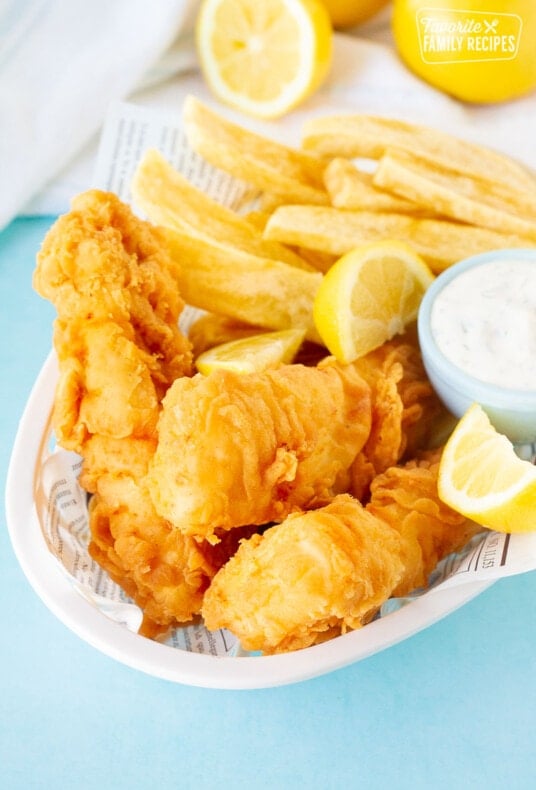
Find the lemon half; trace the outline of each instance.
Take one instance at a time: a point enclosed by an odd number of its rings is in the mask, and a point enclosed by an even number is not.
[[[251,0],[203,0],[196,24],[196,38],[201,67],[209,87],[220,100],[248,114],[262,118],[277,118],[292,109],[315,91],[326,77],[331,63],[333,30],[327,10],[319,0],[272,0],[268,3]]]

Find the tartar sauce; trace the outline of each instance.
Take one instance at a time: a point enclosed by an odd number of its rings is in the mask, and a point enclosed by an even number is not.
[[[458,367],[480,380],[512,389],[536,391],[536,261],[519,259],[514,261],[497,259],[468,269],[445,286],[435,299],[431,313],[431,332],[437,344],[446,357]]]

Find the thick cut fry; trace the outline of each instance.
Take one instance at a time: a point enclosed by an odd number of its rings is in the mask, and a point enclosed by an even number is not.
[[[435,273],[439,273],[454,263],[466,257],[491,250],[512,247],[535,247],[536,243],[534,239],[517,235],[499,233],[486,229],[444,220],[422,219],[391,213],[357,212],[345,211],[330,207],[291,206],[277,208],[265,228],[265,237],[292,245],[305,246],[324,252],[341,255],[361,244],[386,239],[396,239],[407,242],[420,254]]]
[[[447,217],[478,226],[536,238],[536,199],[532,201],[520,193],[511,194],[499,185],[485,179],[472,178],[445,167],[436,165],[432,168],[425,159],[390,149],[381,158],[373,179],[375,185],[393,192]]]
[[[304,247],[297,247],[299,255],[309,263],[314,269],[323,273],[327,272],[338,258],[338,256],[316,250],[308,249]]]
[[[247,220],[214,200],[193,185],[169,164],[157,150],[149,149],[139,163],[132,182],[132,191],[135,202],[154,224],[228,244],[249,253],[266,258],[271,258],[302,268],[312,268],[294,252],[278,243],[264,240],[255,227]]]
[[[305,329],[307,338],[315,342],[322,343],[313,322],[312,309],[314,298],[322,277],[319,272],[308,272],[281,262],[254,256],[225,245],[161,228],[161,234],[165,239],[172,257],[178,265],[177,278],[181,293],[187,303],[199,308],[231,317],[250,324],[270,329],[283,329],[298,328]]]
[[[210,538],[217,528],[229,529],[246,524],[263,524],[286,517],[290,512],[327,503],[335,493],[347,490],[350,480],[350,467],[369,435],[371,424],[370,388],[352,366],[341,366],[331,360],[315,368],[293,364],[255,374],[241,374],[221,370],[187,379],[178,379],[167,393],[160,422],[158,448],[151,463],[150,488],[157,512],[187,535]]]
[[[366,115],[349,115],[313,118],[305,124],[302,137],[304,148],[323,156],[354,158],[363,157],[378,159],[390,148],[416,153],[432,161],[457,170],[469,176],[483,177],[536,196],[536,180],[527,169],[510,158],[482,146],[459,139],[450,134],[427,127],[389,118]]]
[[[218,115],[190,95],[183,104],[183,123],[189,144],[194,150],[213,165],[255,186],[260,190],[285,195],[286,202],[302,202],[316,204],[328,204],[328,198],[323,184],[322,175],[325,164],[321,158],[283,145],[238,126]]]
[[[332,205],[337,208],[353,210],[360,210],[409,214],[423,214],[423,209],[413,201],[392,194],[376,187],[373,182],[373,175],[359,170],[351,161],[341,158],[335,158],[327,165],[324,175],[324,180]]]
[[[265,227],[272,212],[260,209],[250,211],[244,215],[244,219],[254,228],[257,234],[261,234]]]

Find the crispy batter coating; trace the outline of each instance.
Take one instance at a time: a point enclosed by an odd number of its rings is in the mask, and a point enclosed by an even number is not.
[[[233,531],[232,537],[213,547],[183,534],[157,515],[150,496],[146,479],[147,466],[155,450],[155,440],[93,438],[85,444],[85,455],[81,481],[85,488],[95,494],[90,501],[90,554],[143,610],[144,616],[141,631],[144,635],[153,636],[175,625],[189,621],[200,612],[204,592],[215,573],[237,549],[239,539],[253,535],[253,528]]]
[[[229,529],[246,524],[263,524],[285,518],[290,512],[326,504],[336,493],[347,490],[349,468],[369,435],[371,418],[370,389],[352,366],[341,366],[332,362],[315,368],[298,365],[286,365],[257,374],[242,375],[226,371],[215,371],[209,375],[177,380],[166,395],[159,424],[159,442],[150,470],[151,491],[157,512],[187,534],[210,538],[217,528]]]
[[[420,459],[408,461],[404,467],[392,467],[374,479],[371,486],[371,499],[366,508],[369,512],[389,524],[398,531],[402,539],[402,554],[406,573],[392,593],[396,596],[402,596],[419,587],[425,587],[430,574],[442,558],[460,549],[476,534],[481,531],[481,527],[450,508],[440,500],[437,491],[437,481],[441,449],[437,449]]]
[[[352,483],[350,492],[363,502],[368,497],[370,484],[373,478],[406,457],[413,457],[417,450],[426,447],[431,438],[433,427],[444,410],[427,377],[418,347],[413,343],[401,338],[385,344],[354,363],[359,372],[371,387],[372,395],[372,424],[370,434],[361,454],[357,458],[352,468]]]
[[[58,315],[55,325],[54,344],[59,359],[60,375],[55,404],[54,426],[59,443],[65,447],[82,453],[84,442],[93,434],[119,437],[134,436],[142,438],[154,435],[160,401],[173,379],[192,372],[190,344],[178,329],[177,322],[183,306],[173,272],[174,265],[151,225],[140,220],[113,194],[92,190],[74,198],[70,212],[57,220],[47,235],[38,256],[34,279],[35,290],[55,305]]]
[[[47,235],[38,257],[34,280],[36,290],[55,305],[58,313],[54,331],[54,343],[61,370],[55,399],[54,426],[59,445],[79,452],[84,459],[80,483],[93,495],[90,506],[91,554],[144,610],[143,632],[155,633],[177,622],[187,621],[199,612],[204,590],[218,567],[192,539],[186,539],[155,513],[144,476],[156,446],[156,427],[163,395],[175,378],[192,373],[190,344],[178,329],[178,319],[183,307],[170,260],[155,231],[113,195],[92,190],[74,199],[71,212],[58,219]]]
[[[391,595],[403,595],[426,583],[428,575],[440,559],[464,544],[479,528],[440,502],[437,492],[438,457],[432,457],[419,462],[413,461],[404,467],[391,469],[374,479],[370,504],[365,507],[349,495],[340,495],[324,508],[287,518],[284,522],[242,543],[234,557],[217,573],[205,595],[202,612],[207,628],[214,629],[224,627],[236,634],[246,649],[275,653],[307,647],[323,639],[327,631],[329,636],[364,625]]]
[[[237,635],[245,649],[276,653],[306,647],[329,635],[360,627],[370,619],[400,579],[403,572],[398,533],[369,514],[357,500],[345,494],[337,496],[328,506],[303,514],[292,514],[282,523],[242,543],[236,554],[215,577],[205,596],[202,613],[208,629],[227,628]]]

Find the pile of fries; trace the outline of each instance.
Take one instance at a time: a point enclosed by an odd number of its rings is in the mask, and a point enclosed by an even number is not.
[[[304,328],[308,340],[320,342],[312,317],[312,305],[321,278],[336,258],[363,243],[389,238],[408,242],[436,274],[464,257],[495,249],[536,246],[536,179],[526,168],[507,156],[432,129],[387,118],[362,115],[316,118],[305,124],[301,150],[273,142],[226,120],[192,97],[187,98],[183,112],[184,129],[191,147],[217,168],[249,183],[257,198],[256,209],[240,215],[214,202],[175,171],[156,150],[148,150],[140,163],[133,182],[134,202],[154,224],[160,227],[175,260],[179,263],[180,289],[186,301],[195,307],[264,329]]]

